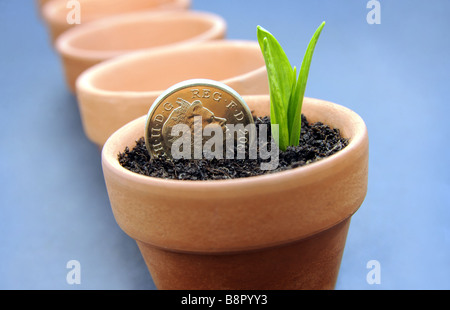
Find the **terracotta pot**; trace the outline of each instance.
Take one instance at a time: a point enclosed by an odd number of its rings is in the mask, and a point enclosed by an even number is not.
[[[209,13],[188,11],[180,12],[154,12],[150,11],[125,14],[105,18],[70,29],[57,38],[55,45],[61,56],[69,89],[75,93],[75,86],[76,80],[81,73],[90,67],[103,61],[134,51],[144,49],[156,49],[164,47],[175,49],[183,45],[194,44],[210,40],[223,39],[226,33],[226,23],[221,16]]]
[[[39,8],[42,9],[42,8],[46,3],[50,1],[51,0],[36,0],[36,2]],[[63,0],[59,0],[61,1]]]
[[[176,10],[185,10],[190,8],[191,0],[107,0],[77,0],[79,4],[81,24],[87,23],[97,19],[103,18],[109,16],[139,11]],[[74,8],[72,7],[67,8],[68,1],[54,0],[49,1],[41,0],[42,6],[41,12],[49,30],[52,42],[54,42],[58,36],[70,28],[79,24],[68,24],[67,17]]]
[[[77,80],[77,97],[84,130],[87,137],[101,148],[110,135],[119,128],[130,121],[147,113],[154,100],[167,88],[181,81],[197,78],[205,78],[220,81],[235,89],[240,95],[261,94],[268,94],[268,83],[264,60],[257,42],[249,41],[217,40],[173,49],[167,48],[156,51],[142,51],[118,57],[99,64],[85,71]]]
[[[40,17],[43,17],[42,12],[43,12],[43,8],[45,5],[47,3],[53,0],[35,0],[36,4],[39,14]],[[67,4],[67,1],[69,0],[55,0],[53,1],[58,1],[63,2]]]
[[[136,140],[143,136],[146,116],[136,119],[115,132],[107,141],[102,151],[102,162],[104,175],[113,213],[118,224],[128,235],[135,239],[158,289],[334,289],[337,278],[351,217],[359,208],[366,196],[368,176],[368,137],[365,123],[356,113],[342,106],[321,100],[305,98],[303,111],[310,121],[320,121],[340,129],[342,135],[350,139],[349,145],[341,151],[321,161],[287,171],[261,176],[230,180],[210,181],[184,181],[160,179],[134,174],[118,164],[117,155],[127,147],[133,147]],[[269,96],[258,96],[245,99],[253,111],[261,115],[269,114]]]
[[[36,4],[40,11],[44,9],[43,8],[45,5],[47,3],[53,0],[35,0]],[[58,0],[58,1],[67,3],[68,0]]]

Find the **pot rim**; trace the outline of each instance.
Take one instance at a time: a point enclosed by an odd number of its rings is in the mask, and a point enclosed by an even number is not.
[[[93,32],[106,29],[113,29],[118,26],[135,23],[136,21],[143,22],[159,22],[166,23],[172,20],[183,20],[187,22],[205,22],[209,23],[209,28],[205,31],[195,36],[183,39],[184,40],[165,45],[143,48],[139,48],[139,50],[146,49],[173,48],[179,46],[216,38],[226,32],[226,21],[220,16],[216,14],[208,12],[187,10],[189,11],[140,11],[110,16],[79,25],[68,30],[63,33],[56,39],[55,46],[58,52],[66,57],[78,58],[96,61],[103,60],[127,53],[133,52],[136,50],[122,50],[118,49],[110,50],[95,50],[73,46],[73,41],[77,40],[81,37],[89,36]]]
[[[178,191],[182,185],[184,191],[191,193],[206,190],[212,190],[222,192],[226,194],[234,188],[238,188],[242,189],[248,186],[254,187],[256,185],[271,191],[277,190],[278,180],[285,179],[293,187],[310,183],[317,182],[318,177],[322,178],[324,176],[317,171],[326,171],[341,164],[345,164],[348,153],[358,152],[362,144],[368,143],[367,132],[367,128],[361,117],[355,112],[344,106],[331,102],[313,98],[305,97],[304,102],[304,108],[311,104],[321,105],[333,109],[334,113],[339,116],[344,116],[347,120],[351,121],[351,125],[354,129],[353,134],[349,139],[349,143],[345,148],[330,156],[304,166],[277,172],[242,178],[219,180],[181,180],[165,179],[141,175],[133,172],[121,166],[117,158],[118,153],[112,151],[116,149],[117,141],[122,139],[130,129],[142,123],[142,138],[144,134],[146,114],[130,122],[119,129],[107,139],[102,149],[102,162],[112,171],[117,174],[121,174],[125,180],[135,183],[139,183],[145,186],[159,187],[167,190],[169,188],[177,188]],[[244,101],[249,100],[269,99],[269,95],[255,95],[253,96],[244,96]],[[289,180],[295,180],[296,182],[289,182]],[[118,151],[123,152],[124,148]],[[282,188],[286,188],[284,183]],[[136,140],[141,137],[136,137]]]
[[[156,58],[162,55],[184,53],[197,50],[206,51],[209,49],[222,49],[223,47],[252,49],[259,53],[260,49],[259,44],[252,40],[228,39],[216,40],[200,42],[193,44],[184,44],[175,50],[170,46],[156,49],[145,49],[135,51],[106,60],[91,67],[86,70],[77,78],[76,85],[77,93],[90,94],[97,97],[110,98],[118,98],[123,97],[136,99],[140,98],[157,97],[166,89],[159,89],[144,91],[108,90],[97,87],[93,81],[104,73],[105,71],[114,70],[114,67],[120,67],[129,62],[138,62],[150,58]],[[264,64],[257,68],[239,75],[227,78],[221,81],[225,84],[229,84],[247,77],[261,74],[266,68]]]

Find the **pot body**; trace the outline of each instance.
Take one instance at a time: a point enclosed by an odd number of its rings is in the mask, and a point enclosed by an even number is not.
[[[136,241],[144,258],[153,280],[158,289],[188,290],[192,289],[215,290],[283,290],[288,289],[299,290],[303,289],[314,290],[329,290],[334,289],[339,271],[350,221],[349,217],[342,222],[324,231],[307,238],[294,242],[273,247],[269,247],[251,251],[242,251],[218,254],[178,252],[160,248],[144,242]]]
[[[144,116],[124,126],[110,137],[104,147],[102,153],[103,170],[113,212],[120,227],[137,242],[158,289],[333,289],[336,282],[351,216],[362,205],[367,189],[368,163],[368,140],[367,131],[363,121],[357,114],[339,105],[315,99],[305,98],[303,111],[310,121],[320,121],[341,130],[342,135],[350,139],[349,145],[339,152],[325,159],[307,166],[262,176],[231,180],[215,181],[181,181],[156,179],[135,174],[121,167],[117,160],[117,154],[143,136],[145,124]],[[269,96],[258,96],[245,99],[252,110],[259,115],[267,115],[269,110]]]

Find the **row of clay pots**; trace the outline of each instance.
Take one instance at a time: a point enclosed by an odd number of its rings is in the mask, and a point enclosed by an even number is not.
[[[135,13],[123,14],[104,18],[72,28],[59,36],[55,43],[55,47],[61,56],[65,71],[67,84],[70,90],[75,93],[76,80],[82,72],[94,65],[109,59],[135,51],[145,49],[153,51],[163,47],[167,47],[174,50],[185,45],[190,45],[206,41],[224,38],[226,31],[226,23],[220,16],[213,14],[188,11],[178,12],[161,12],[145,11]]]
[[[265,64],[257,42],[225,40],[227,25],[221,16],[207,12],[199,12],[188,10],[153,10],[140,11],[104,17],[75,26],[56,37],[54,44],[61,57],[68,89],[76,95],[84,130],[87,137],[100,148],[113,132],[128,122],[146,113],[153,102],[165,89],[178,82],[194,78],[207,78],[224,82],[241,94],[268,94],[268,87]],[[49,20],[47,11],[59,11],[58,17],[67,14],[67,8],[60,3],[65,1],[53,0],[44,6],[44,16]],[[127,5],[143,9],[140,1],[130,1]],[[187,8],[186,1],[171,1],[178,4],[178,9]],[[101,0],[90,1],[102,4]],[[146,0],[147,4],[156,2]],[[99,13],[95,16],[107,15]]]
[[[149,32],[134,39],[128,36],[125,16],[110,17],[66,31],[54,42],[65,63],[69,88],[76,92],[84,129],[89,139],[102,148],[102,163],[105,180],[113,212],[118,224],[128,235],[136,240],[158,289],[333,289],[336,282],[351,216],[357,211],[364,199],[367,189],[368,165],[368,136],[364,121],[354,112],[337,104],[315,99],[305,98],[303,112],[311,122],[319,121],[339,129],[342,135],[349,139],[349,145],[341,151],[321,161],[287,171],[249,178],[218,181],[186,181],[158,179],[135,174],[121,167],[116,156],[144,135],[146,115],[154,99],[173,84],[192,78],[207,78],[223,82],[241,94],[255,115],[269,116],[270,104],[266,68],[257,42],[234,41],[219,39],[220,35],[182,43],[169,39],[171,45],[142,46],[153,42],[142,40]],[[205,16],[210,14],[186,11],[184,16]],[[126,0],[120,3],[149,3],[153,1]],[[181,23],[183,19],[180,12],[175,23]],[[160,17],[154,14],[150,18],[153,22]],[[150,14],[138,13],[145,20]],[[84,59],[89,59],[83,66],[78,63]],[[117,3],[112,0],[103,0],[109,3]],[[107,13],[114,11],[115,5]]]

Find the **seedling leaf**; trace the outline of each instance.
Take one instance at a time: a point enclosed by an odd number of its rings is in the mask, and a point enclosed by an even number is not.
[[[288,115],[293,119],[289,126],[290,141],[290,145],[298,145],[300,137],[301,129],[301,113],[304,95],[309,74],[309,71],[315,47],[320,36],[322,30],[326,22],[322,22],[322,24],[318,28],[310,41],[304,56],[301,67],[299,75],[292,94],[288,109]]]
[[[262,27],[257,25],[257,38],[265,61],[268,76],[270,97],[271,105],[270,110],[271,124],[278,124],[278,130],[278,146],[283,152],[289,145],[296,146],[299,144],[301,125],[301,113],[304,95],[313,53],[317,42],[325,23],[324,21],[317,29],[314,34],[309,43],[303,59],[298,78],[296,67],[292,68],[288,59],[282,47],[272,34]],[[274,133],[272,128],[272,133],[275,139],[277,137]]]
[[[257,26],[257,34],[260,45],[265,61],[268,74],[271,105],[271,124],[279,124],[279,141],[276,141],[280,149],[285,150],[289,143],[289,131],[288,124],[286,121],[293,83],[295,80],[295,76],[289,61],[284,51],[279,43],[272,34],[260,26]],[[274,133],[273,137],[277,137]]]

